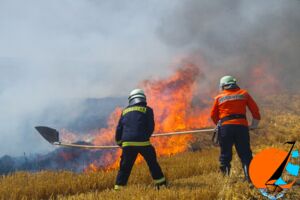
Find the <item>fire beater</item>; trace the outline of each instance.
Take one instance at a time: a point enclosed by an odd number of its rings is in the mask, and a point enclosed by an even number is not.
[[[56,146],[67,147],[75,148],[92,149],[110,149],[119,148],[119,146],[117,145],[85,145],[69,143],[64,142],[59,140],[59,132],[55,129],[49,127],[43,126],[38,126],[36,127],[35,127],[40,134],[45,139],[51,144]],[[212,133],[216,130],[212,128],[207,128],[209,129],[201,129],[185,131],[181,131],[164,133],[157,133],[152,135],[151,137],[164,137],[176,135],[192,134],[207,133]]]

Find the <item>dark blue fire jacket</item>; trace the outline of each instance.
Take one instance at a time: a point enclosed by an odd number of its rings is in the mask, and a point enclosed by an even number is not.
[[[130,146],[146,146],[150,145],[149,139],[153,133],[155,125],[154,120],[154,116],[152,108],[151,108],[144,103],[140,103],[128,107],[123,110],[118,125],[116,129],[116,133],[115,137],[117,144],[123,147]]]

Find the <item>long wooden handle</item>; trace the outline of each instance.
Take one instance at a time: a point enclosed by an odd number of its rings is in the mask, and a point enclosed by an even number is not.
[[[189,134],[200,133],[210,133],[214,132],[215,129],[197,129],[199,130],[183,131],[175,132],[165,133],[157,134],[153,134],[152,137],[170,136],[175,135]]]
[[[53,145],[61,146],[65,147],[69,147],[87,149],[115,149],[120,147],[116,145],[103,146],[85,145],[76,144],[72,144],[60,142],[54,142]],[[187,134],[207,133],[212,133],[216,130],[212,128],[208,128],[210,129],[201,129],[186,131],[182,131],[165,133],[157,134],[157,133],[152,135],[152,137],[158,137],[171,136]],[[256,129],[260,129],[262,128],[258,128]]]
[[[56,142],[54,143],[53,144],[53,145],[67,147],[79,148],[86,149],[110,149],[119,148],[119,146],[115,145],[108,146],[104,146],[88,145],[72,144],[66,143]]]
[[[104,146],[100,146],[88,145],[72,144],[60,142],[54,142],[53,145],[67,147],[77,148],[88,149],[113,149],[118,148],[120,147],[116,145]],[[196,130],[186,131],[173,132],[157,134],[153,134],[152,137],[160,137],[167,136],[180,135],[187,134],[204,133],[209,133],[214,132],[214,129],[200,129]]]

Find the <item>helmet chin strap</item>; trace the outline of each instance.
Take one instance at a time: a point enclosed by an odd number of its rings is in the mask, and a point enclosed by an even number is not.
[[[240,88],[239,87],[237,84],[228,84],[230,85],[226,85],[222,87],[222,90],[228,90]]]
[[[146,103],[146,99],[142,98],[138,98],[140,97],[132,99],[129,101],[129,104],[130,106],[133,105],[144,102],[145,103]]]

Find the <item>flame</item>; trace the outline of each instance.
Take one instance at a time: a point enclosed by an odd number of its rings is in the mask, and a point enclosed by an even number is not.
[[[154,109],[156,126],[155,132],[166,132],[183,130],[187,130],[204,127],[210,125],[207,109],[201,110],[201,108],[193,106],[192,102],[195,92],[198,88],[196,82],[200,72],[198,67],[192,64],[187,64],[180,68],[169,78],[163,80],[151,81],[144,81],[143,86],[148,98],[148,104]],[[193,140],[193,135],[182,135],[180,136],[175,136],[163,138],[157,138],[152,140],[157,152],[158,156],[165,155],[170,155],[186,151],[189,143]]]
[[[103,128],[101,129],[97,132],[95,138],[94,136],[93,144],[98,145],[110,145],[115,143],[115,129],[118,123],[119,117],[121,116],[122,110],[121,108],[116,108],[111,114],[108,119],[107,124],[107,128]],[[121,154],[121,149],[116,149],[118,150],[103,150],[103,154],[102,154],[101,158],[94,160],[88,167],[84,169],[84,172],[95,172],[101,170],[109,170],[118,168],[119,159]]]
[[[161,133],[202,128],[212,126],[212,123],[209,116],[211,107],[213,102],[212,98],[217,91],[216,84],[220,79],[215,76],[221,72],[212,71],[209,65],[201,63],[197,65],[189,63],[189,59],[181,61],[181,64],[173,74],[166,78],[151,80],[145,80],[138,86],[146,91],[148,105],[153,108],[155,119],[155,133]],[[270,62],[265,61],[251,67],[247,73],[241,75],[246,88],[249,89],[254,96],[268,93],[277,92],[282,89],[276,78],[279,73]],[[181,136],[161,137],[151,138],[151,142],[155,148],[158,156],[168,156],[186,151],[188,150],[189,145],[194,139],[194,135],[179,135]],[[83,170],[87,172],[92,172],[100,170],[109,170],[118,168],[121,153],[121,149],[115,150],[103,150],[97,153],[92,153],[88,156],[90,164]],[[92,133],[86,134],[85,139],[88,138],[90,142],[96,145],[110,145],[115,144],[115,130],[123,108],[117,108],[111,114],[108,119],[106,128],[96,130]],[[65,131],[66,140],[73,141],[77,139],[75,134]],[[141,156],[138,156],[136,163],[143,161]],[[203,76],[209,72],[211,76]],[[222,75],[228,72],[222,71]]]
[[[183,130],[187,130],[204,127],[211,125],[209,118],[209,107],[198,107],[193,104],[194,95],[198,89],[196,80],[199,77],[200,71],[197,66],[190,64],[185,64],[184,66],[176,70],[176,72],[168,78],[160,80],[147,80],[141,83],[140,87],[144,89],[147,96],[148,105],[153,108],[155,117],[155,132],[158,133]],[[152,144],[155,145],[157,156],[171,155],[186,151],[188,149],[188,145],[193,139],[193,135],[183,135],[179,136],[165,137],[151,139]],[[107,128],[101,129],[96,136],[93,143],[99,145],[113,144],[114,142],[115,131],[121,112],[121,108],[117,108],[110,116],[108,120],[108,124]],[[101,168],[94,167],[99,163],[106,163],[104,170],[116,169],[118,166],[121,149],[104,153],[100,160],[96,160],[84,171],[96,171]],[[137,159],[136,164],[143,160],[140,155]]]
[[[93,163],[91,164],[83,170],[85,171],[83,172],[87,172],[85,173],[90,172],[97,172],[99,169],[99,167],[98,167]]]

